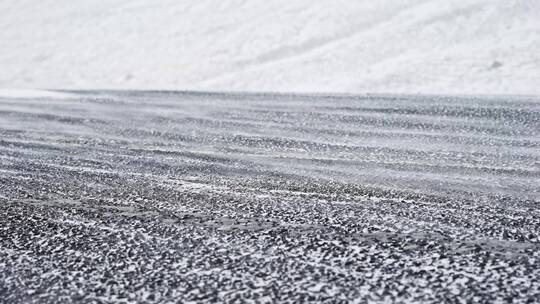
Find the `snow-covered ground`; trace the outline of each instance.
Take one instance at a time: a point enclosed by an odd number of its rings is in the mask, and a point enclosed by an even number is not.
[[[58,99],[67,98],[73,97],[73,95],[66,93],[47,90],[31,89],[18,89],[0,88],[0,98],[5,98],[16,99],[21,98],[25,99],[32,98],[54,98]]]
[[[115,0],[105,1],[29,0],[23,1],[8,0],[0,2],[0,87],[83,89],[108,88],[272,91],[427,93],[484,94],[540,94],[540,0],[473,0],[446,1],[440,0],[319,1],[303,0],[214,0],[180,1]]]

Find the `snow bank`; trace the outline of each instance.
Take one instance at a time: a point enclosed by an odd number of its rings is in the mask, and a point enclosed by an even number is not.
[[[21,1],[10,0],[0,2],[0,40],[2,44],[0,55],[0,87],[83,89],[108,88],[274,91],[417,93],[502,94],[540,94],[540,1],[474,0],[445,1],[441,0],[382,0],[378,1],[322,0],[249,0],[148,1],[144,0],[76,1],[59,0]]]
[[[12,89],[0,88],[0,98],[56,98],[54,99],[63,98],[69,98],[74,96],[72,94],[50,91],[46,90],[26,89]]]

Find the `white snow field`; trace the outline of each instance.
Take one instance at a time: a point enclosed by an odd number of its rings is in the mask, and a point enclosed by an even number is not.
[[[67,98],[73,97],[74,96],[68,93],[52,91],[35,89],[16,89],[2,88],[0,91],[0,98],[4,98],[17,99],[21,98],[23,99],[34,98],[38,99],[47,98],[51,99],[52,98],[58,99]]]
[[[340,1],[334,0],[249,0],[148,1],[136,0],[84,1],[50,0],[6,0],[0,2],[0,88],[91,89],[166,89],[198,90],[310,92],[462,94],[540,94],[540,0],[461,0],[457,1],[417,0]]]

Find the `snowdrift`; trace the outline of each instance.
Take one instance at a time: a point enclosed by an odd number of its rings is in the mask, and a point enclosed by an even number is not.
[[[421,0],[409,1],[251,0],[145,1],[139,0],[84,1],[51,0],[28,1],[0,1],[0,40],[2,44],[0,55],[0,87],[66,89],[157,89],[380,93],[487,94],[540,94],[540,1],[472,0],[449,1]]]

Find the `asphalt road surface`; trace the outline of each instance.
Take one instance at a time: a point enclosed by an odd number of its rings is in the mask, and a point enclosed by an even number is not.
[[[187,92],[73,92],[67,98],[0,98],[0,303],[96,303],[281,302],[374,303],[411,302],[434,303],[540,303],[540,98],[528,97],[351,96],[197,93]]]

